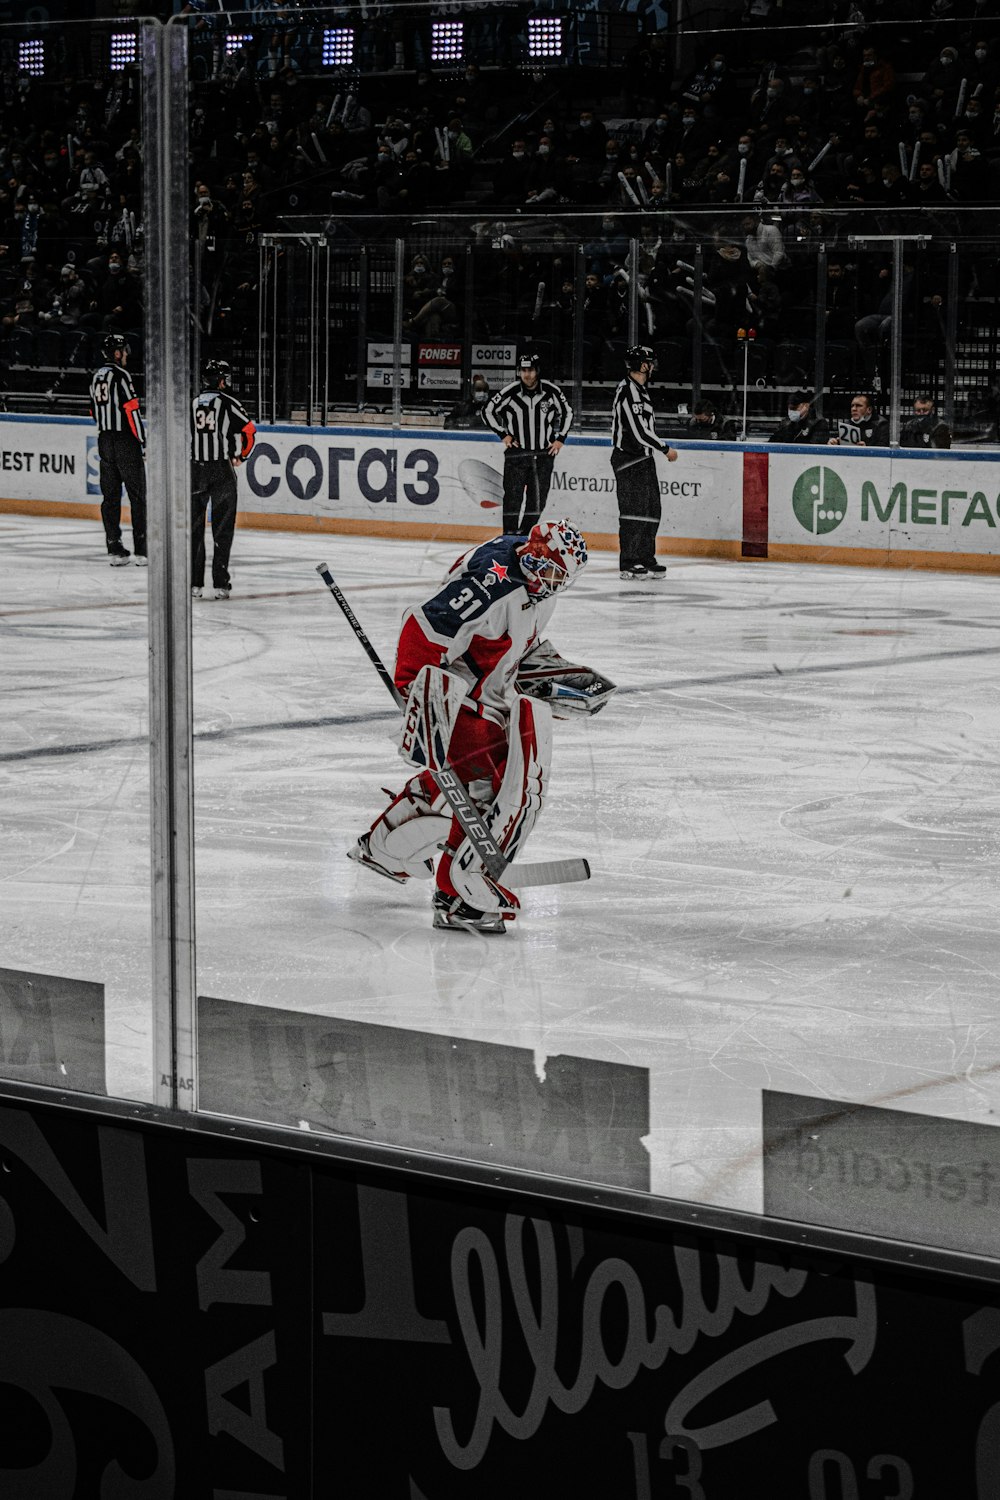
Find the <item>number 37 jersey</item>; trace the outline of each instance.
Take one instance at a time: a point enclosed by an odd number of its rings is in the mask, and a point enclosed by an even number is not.
[[[425,603],[406,612],[400,637],[394,678],[397,686],[404,694],[423,665],[442,666],[468,683],[467,702],[484,717],[504,725],[516,694],[515,679],[520,662],[542,635],[555,606],[555,598],[534,600],[528,592],[517,558],[517,548],[524,545],[524,536],[508,535],[489,541],[458,558],[440,591]]]

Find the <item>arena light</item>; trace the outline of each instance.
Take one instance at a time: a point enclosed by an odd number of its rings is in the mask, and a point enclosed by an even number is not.
[[[460,21],[439,22],[435,21],[431,23],[431,63],[447,63],[460,61],[464,54],[464,23]]]
[[[18,63],[19,71],[35,76],[44,76],[44,42],[40,39],[19,42],[18,51]]]
[[[231,32],[226,35],[225,52],[227,57],[231,57],[244,47],[249,45],[253,39],[251,34],[243,33],[233,33]]]
[[[545,17],[528,17],[528,56],[533,59],[556,58],[563,56],[563,18],[547,16]]]
[[[135,31],[112,33],[110,40],[110,70],[115,71],[122,71],[129,65],[137,62],[137,37]]]
[[[352,67],[354,62],[355,34],[353,28],[324,28],[322,47],[322,64],[326,67]]]

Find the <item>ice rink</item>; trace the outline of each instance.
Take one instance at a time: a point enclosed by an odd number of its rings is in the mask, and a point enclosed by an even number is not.
[[[532,1049],[539,1072],[558,1053],[649,1068],[651,1185],[656,1193],[753,1210],[761,1208],[760,1091],[766,1087],[989,1123],[1000,1106],[997,877],[1000,744],[998,580],[985,576],[671,559],[662,583],[622,583],[613,556],[600,552],[557,609],[550,638],[565,655],[600,668],[621,690],[594,721],[556,723],[551,798],[525,857],[587,856],[594,872],[590,883],[527,891],[515,930],[501,939],[432,930],[429,885],[396,886],[348,862],[344,853],[407,774],[389,738],[396,712],[314,569],[328,561],[376,645],[391,664],[401,610],[430,593],[461,545],[238,531],[231,601],[193,601],[198,992],[230,1000]],[[150,986],[146,574],[108,567],[98,523],[0,515],[3,556],[0,754],[0,965],[97,981],[106,987],[109,1091],[150,1098]]]

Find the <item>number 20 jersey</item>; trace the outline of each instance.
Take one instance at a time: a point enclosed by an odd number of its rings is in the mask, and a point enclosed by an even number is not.
[[[520,662],[541,637],[554,609],[556,598],[535,599],[528,593],[516,552],[526,541],[522,535],[504,535],[482,545],[458,558],[441,589],[427,602],[406,612],[400,637],[394,679],[403,694],[424,665],[442,666],[468,683],[467,702],[480,716],[505,725],[516,693],[515,679]]]

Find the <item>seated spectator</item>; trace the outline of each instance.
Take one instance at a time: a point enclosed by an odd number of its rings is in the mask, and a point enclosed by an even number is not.
[[[705,441],[729,441],[734,439],[736,435],[734,424],[731,420],[724,420],[719,414],[715,404],[711,400],[703,398],[693,406],[687,425],[686,436],[691,439]]]
[[[938,415],[933,397],[926,395],[918,395],[913,402],[912,416],[902,423],[900,435],[901,445],[905,447],[949,449],[951,445],[951,431]]]
[[[564,164],[554,151],[551,139],[546,135],[541,135],[529,164],[525,202],[533,204],[558,200],[564,196],[568,184]]]
[[[786,417],[776,428],[769,439],[771,443],[824,444],[830,441],[830,424],[814,412],[813,395],[810,391],[801,389],[791,393],[788,399]]]
[[[740,223],[745,236],[744,242],[750,266],[754,271],[760,264],[778,270],[788,263],[779,219],[766,217],[762,215],[747,215]]]
[[[939,56],[930,66],[920,82],[920,94],[929,100],[935,118],[942,121],[953,117],[961,86],[962,69],[959,65],[959,56],[957,48],[947,45],[942,47]]]
[[[823,200],[801,166],[793,166],[789,177],[779,193],[778,201],[781,205],[807,208],[822,204]]]
[[[477,428],[482,425],[482,414],[491,394],[485,376],[476,375],[471,380],[468,394],[457,402],[446,415],[443,423],[444,429],[466,429]]]
[[[875,46],[867,46],[863,49],[861,65],[853,89],[856,107],[867,110],[890,104],[895,86],[895,71],[891,62],[881,56]]]
[[[831,445],[864,446],[889,446],[889,425],[887,419],[876,416],[872,397],[866,393],[860,393],[852,398],[850,405],[850,417],[837,421],[837,433],[826,441]]]
[[[528,158],[526,139],[522,136],[518,136],[511,143],[509,154],[498,166],[493,176],[494,197],[497,204],[503,206],[522,205],[526,200],[529,183],[530,162]]]
[[[903,176],[899,166],[894,162],[890,161],[883,164],[881,173],[882,187],[881,201],[889,207],[897,208],[909,205],[913,200],[914,195],[908,178]]]

